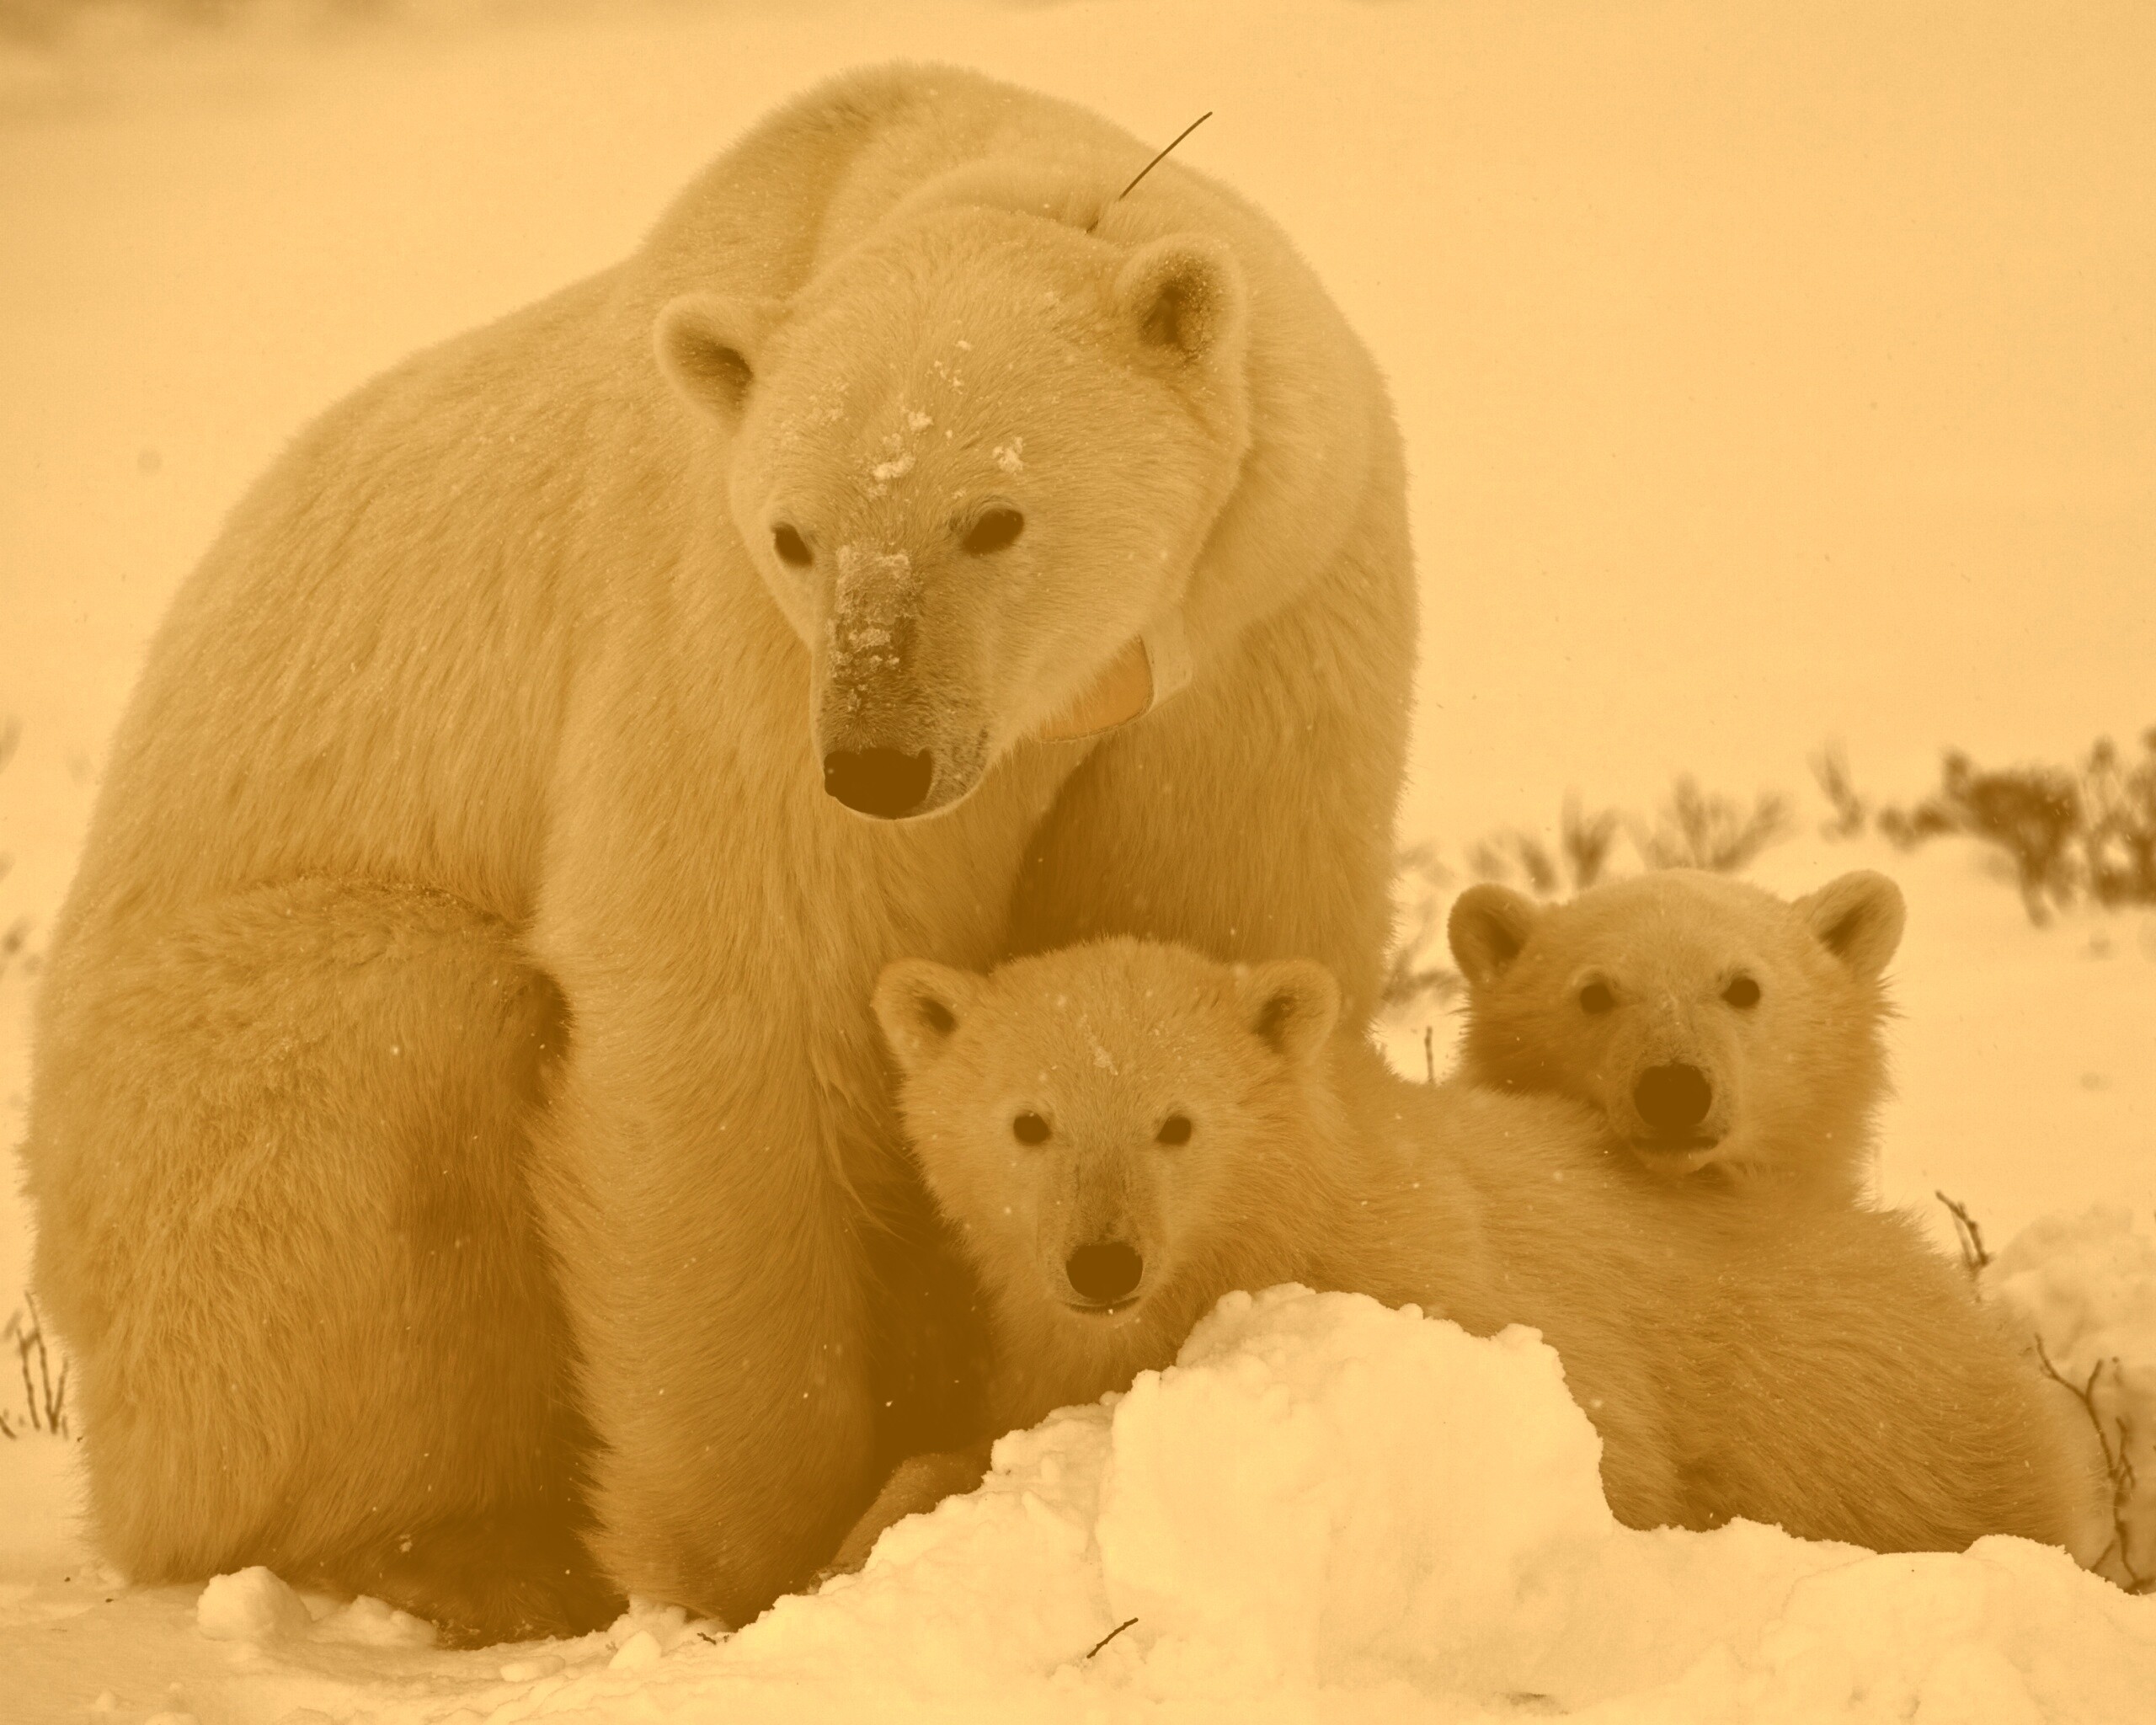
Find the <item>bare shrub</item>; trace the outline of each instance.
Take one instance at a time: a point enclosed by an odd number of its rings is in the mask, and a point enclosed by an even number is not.
[[[1539,835],[1516,827],[1490,835],[1468,846],[1469,868],[1477,880],[1521,884],[1539,898],[1568,896],[1587,890],[1605,877],[1616,836],[1623,829],[1624,817],[1614,809],[1586,810],[1577,791],[1566,793],[1555,846]]]
[[[2114,1355],[2098,1359],[2079,1384],[2063,1375],[2051,1359],[2040,1334],[2034,1339],[2040,1367],[2047,1375],[2076,1397],[2096,1434],[2111,1487],[2111,1539],[2090,1567],[2112,1577],[2127,1592],[2143,1594],[2156,1589],[2156,1573],[2140,1571],[2132,1558],[2130,1508],[2138,1482],[2128,1449],[2134,1432],[2122,1406],[2125,1375],[2121,1360]],[[2099,1397],[2107,1366],[2114,1381],[2113,1407],[2108,1419]]]
[[[1434,846],[1424,843],[1403,851],[1396,862],[1394,891],[1396,911],[1394,940],[1379,999],[1381,1008],[1392,1011],[1426,999],[1442,1007],[1461,991],[1461,977],[1444,960],[1449,954],[1440,908],[1453,877],[1438,859]]]
[[[1860,835],[1870,820],[1870,805],[1855,791],[1845,754],[1839,743],[1829,743],[1811,762],[1815,778],[1834,811],[1834,818],[1821,825],[1821,836],[1831,839],[1846,839]]]
[[[1908,847],[1940,832],[1963,831],[2004,849],[2014,863],[2018,886],[2031,920],[2040,924],[2047,921],[2047,896],[2063,906],[2073,896],[2068,849],[2082,820],[2078,788],[2071,773],[2057,768],[2031,766],[1993,772],[1979,770],[1960,751],[1948,751],[1943,761],[1941,788],[1909,811],[1882,810],[1880,828],[1892,840]]]
[[[1522,876],[1529,889],[1539,897],[1554,897],[1562,883],[1559,866],[1551,851],[1538,836],[1515,828],[1478,841],[1469,848],[1468,858],[1470,869],[1479,881],[1509,881]]]
[[[2129,762],[2110,739],[2100,739],[2078,767],[2033,764],[1993,771],[1979,768],[1961,750],[1948,750],[1943,757],[1940,788],[1909,808],[1882,808],[1875,818],[1877,830],[1906,849],[1942,834],[1961,833],[1997,847],[2009,857],[2028,915],[2037,925],[2082,895],[2105,905],[2156,903],[2156,727],[2143,733],[2142,757]]]
[[[1652,826],[1633,819],[1626,822],[1636,849],[1648,868],[1689,868],[1724,873],[1740,872],[1771,844],[1789,835],[1794,824],[1787,799],[1776,793],[1761,792],[1748,808],[1732,797],[1703,792],[1688,775],[1678,779]]]
[[[2129,766],[2109,737],[2095,744],[2083,768],[2080,789],[2082,871],[2087,890],[2101,904],[2156,903],[2156,726],[2143,734],[2143,759]]]
[[[1949,1211],[1955,1226],[1957,1242],[1964,1267],[1973,1279],[1991,1263],[1991,1255],[1984,1246],[1981,1228],[1965,1205],[1949,1197],[1942,1191],[1935,1190],[1935,1195]]]
[[[1561,844],[1573,892],[1587,891],[1603,878],[1614,840],[1621,828],[1621,816],[1614,809],[1599,809],[1590,814],[1585,814],[1577,792],[1567,793],[1561,821]]]
[[[71,1434],[66,1402],[68,1376],[68,1363],[62,1358],[56,1376],[34,1299],[25,1293],[24,1307],[8,1319],[0,1338],[13,1344],[18,1358],[28,1423],[19,1429],[13,1415],[0,1411],[0,1434],[13,1439],[25,1431],[41,1431],[64,1437]]]
[[[2097,1438],[2111,1490],[2111,1540],[2090,1567],[2110,1577],[2129,1592],[2141,1594],[2156,1590],[2156,1573],[2143,1573],[2133,1561],[2132,1509],[2138,1481],[2130,1453],[2134,1431],[2125,1408],[2125,1376],[2121,1361],[2114,1355],[2099,1359],[2078,1384],[2061,1372],[2050,1356],[2041,1332],[2031,1332],[2039,1370],[2076,1398]],[[1974,1280],[1992,1261],[1979,1225],[1965,1205],[1938,1190],[1934,1194],[1951,1215],[1964,1267]],[[2111,1378],[2111,1407],[2105,1407],[2104,1386],[2106,1370]]]

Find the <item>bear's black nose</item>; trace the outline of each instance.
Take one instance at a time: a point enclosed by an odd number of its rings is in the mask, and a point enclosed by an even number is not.
[[[1122,1242],[1102,1242],[1082,1246],[1071,1253],[1066,1263],[1066,1273],[1071,1287],[1084,1299],[1097,1305],[1112,1304],[1128,1296],[1138,1285],[1143,1273],[1143,1259],[1134,1249]]]
[[[824,758],[824,778],[826,793],[855,811],[886,820],[901,818],[918,809],[926,796],[933,777],[933,756],[927,752],[911,754],[879,748],[860,750],[833,750]]]
[[[1712,1103],[1712,1088],[1703,1072],[1689,1064],[1671,1064],[1652,1067],[1642,1073],[1635,1087],[1634,1101],[1642,1119],[1660,1135],[1673,1137],[1692,1131],[1704,1119]]]

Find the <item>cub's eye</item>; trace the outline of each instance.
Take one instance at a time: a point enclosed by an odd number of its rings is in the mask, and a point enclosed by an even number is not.
[[[1024,527],[1024,518],[1018,510],[1006,506],[986,509],[967,530],[962,542],[963,549],[971,555],[987,555],[1007,547],[1019,537]]]
[[[1047,1140],[1051,1135],[1051,1128],[1043,1118],[1033,1113],[1021,1113],[1013,1119],[1011,1129],[1014,1137],[1022,1144],[1038,1145]]]
[[[1762,997],[1762,991],[1756,980],[1748,976],[1740,975],[1731,981],[1722,993],[1722,999],[1735,1008],[1748,1009],[1757,1006]]]
[[[1156,1141],[1165,1146],[1177,1146],[1188,1143],[1193,1129],[1188,1118],[1179,1114],[1169,1116],[1156,1133]]]
[[[1588,983],[1578,991],[1577,1002],[1582,1011],[1590,1015],[1602,1015],[1612,1010],[1615,1003],[1614,994],[1607,985],[1598,980]]]
[[[803,538],[793,526],[786,523],[780,523],[772,529],[772,537],[775,552],[783,563],[796,568],[806,567],[813,562],[813,553]]]

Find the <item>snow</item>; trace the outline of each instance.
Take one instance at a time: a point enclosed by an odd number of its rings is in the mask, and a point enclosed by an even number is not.
[[[1642,809],[1682,770],[1722,789],[1801,788],[1806,754],[1838,735],[1868,793],[1906,801],[1951,742],[1988,761],[2067,756],[2150,722],[2156,350],[2141,338],[2156,207],[2145,197],[2152,18],[2004,3],[1973,33],[1923,11],[1745,12],[1676,0],[1604,14],[1297,0],[1082,0],[1059,7],[424,3],[392,19],[317,29],[291,5],[263,25],[168,37],[114,6],[85,42],[0,51],[1,710],[24,727],[0,780],[0,934],[24,920],[34,958],[64,891],[112,728],[155,620],[243,486],[307,416],[392,360],[613,260],[703,160],[776,98],[841,65],[897,54],[954,59],[1086,103],[1150,139],[1216,110],[1185,149],[1281,220],[1385,366],[1406,436],[1427,604],[1405,836],[1460,846],[1489,827],[1553,814],[1566,788]],[[982,1490],[889,1530],[866,1571],[730,1635],[654,1605],[583,1642],[451,1653],[387,1606],[309,1598],[256,1571],[194,1588],[126,1589],[83,1547],[74,1446],[40,1434],[0,1443],[0,1712],[12,1720],[565,1719],[1467,1719],[1563,1706],[1597,1720],[2126,1720],[2150,1713],[2156,1606],[2013,1541],[1957,1556],[1884,1558],[1743,1525],[1700,1536],[1616,1528],[1594,1490],[1592,1439],[1545,1349],[1521,1332],[1486,1342],[1364,1301],[1278,1293],[1224,1306],[1171,1371],[1004,1440]],[[1972,846],[1946,841],[1913,853],[1806,836],[1766,852],[1753,878],[1792,894],[1856,866],[1886,869],[1909,895],[1879,1191],[1946,1227],[1935,1188],[1967,1204],[1997,1255],[1984,1280],[2130,1437],[2140,1539],[2156,1509],[2156,911],[2073,912],[2038,930]],[[20,1135],[32,966],[0,966],[0,1138]],[[1404,1071],[1444,1060],[1455,1022],[1433,1012],[1384,1027]],[[0,1309],[27,1278],[29,1233],[11,1192],[0,1199]]]
[[[339,1625],[373,1603],[319,1610],[261,1568],[216,1578],[187,1611],[167,1589],[35,1621],[14,1600],[0,1620],[0,1650],[46,1649],[71,1631],[75,1692],[114,1696],[114,1712],[152,1704],[224,1720],[365,1717],[385,1720],[696,1717],[736,1720],[1483,1719],[1526,1708],[1595,1720],[2123,1720],[2156,1681],[2156,1599],[2131,1598],[2052,1549],[2000,1537],[1961,1555],[1878,1556],[1742,1522],[1709,1535],[1620,1527],[1600,1493],[1598,1438],[1565,1391],[1559,1359],[1529,1329],[1485,1338],[1365,1297],[1289,1288],[1227,1296],[1166,1371],[1001,1441],[983,1487],[889,1530],[861,1573],[786,1600],[737,1633],[640,1605],[605,1634],[524,1652],[439,1653],[387,1636],[356,1663]]]
[[[211,1640],[258,1642],[303,1634],[311,1629],[312,1620],[300,1596],[270,1570],[258,1566],[213,1578],[204,1589],[196,1607],[197,1628],[203,1637]]]

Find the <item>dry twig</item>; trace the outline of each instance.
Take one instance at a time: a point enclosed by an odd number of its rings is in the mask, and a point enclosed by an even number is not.
[[[2122,1363],[2115,1356],[2097,1360],[2084,1382],[2078,1385],[2063,1375],[2051,1359],[2039,1333],[2035,1338],[2038,1362],[2046,1375],[2075,1397],[2081,1404],[2098,1438],[2111,1490],[2112,1538],[2093,1567],[2100,1568],[2115,1555],[2126,1591],[2140,1594],[2156,1589],[2156,1573],[2143,1574],[2132,1562],[2128,1510],[2137,1482],[2129,1452],[2131,1426],[2122,1413],[2115,1416],[2109,1433],[2095,1398],[2105,1368],[2110,1366],[2122,1393],[2124,1386]]]
[[[1948,1210],[1953,1219],[1964,1267],[1973,1279],[1993,1260],[1983,1241],[1980,1226],[1963,1204],[1948,1197],[1943,1191],[1935,1189],[1935,1195]]]

